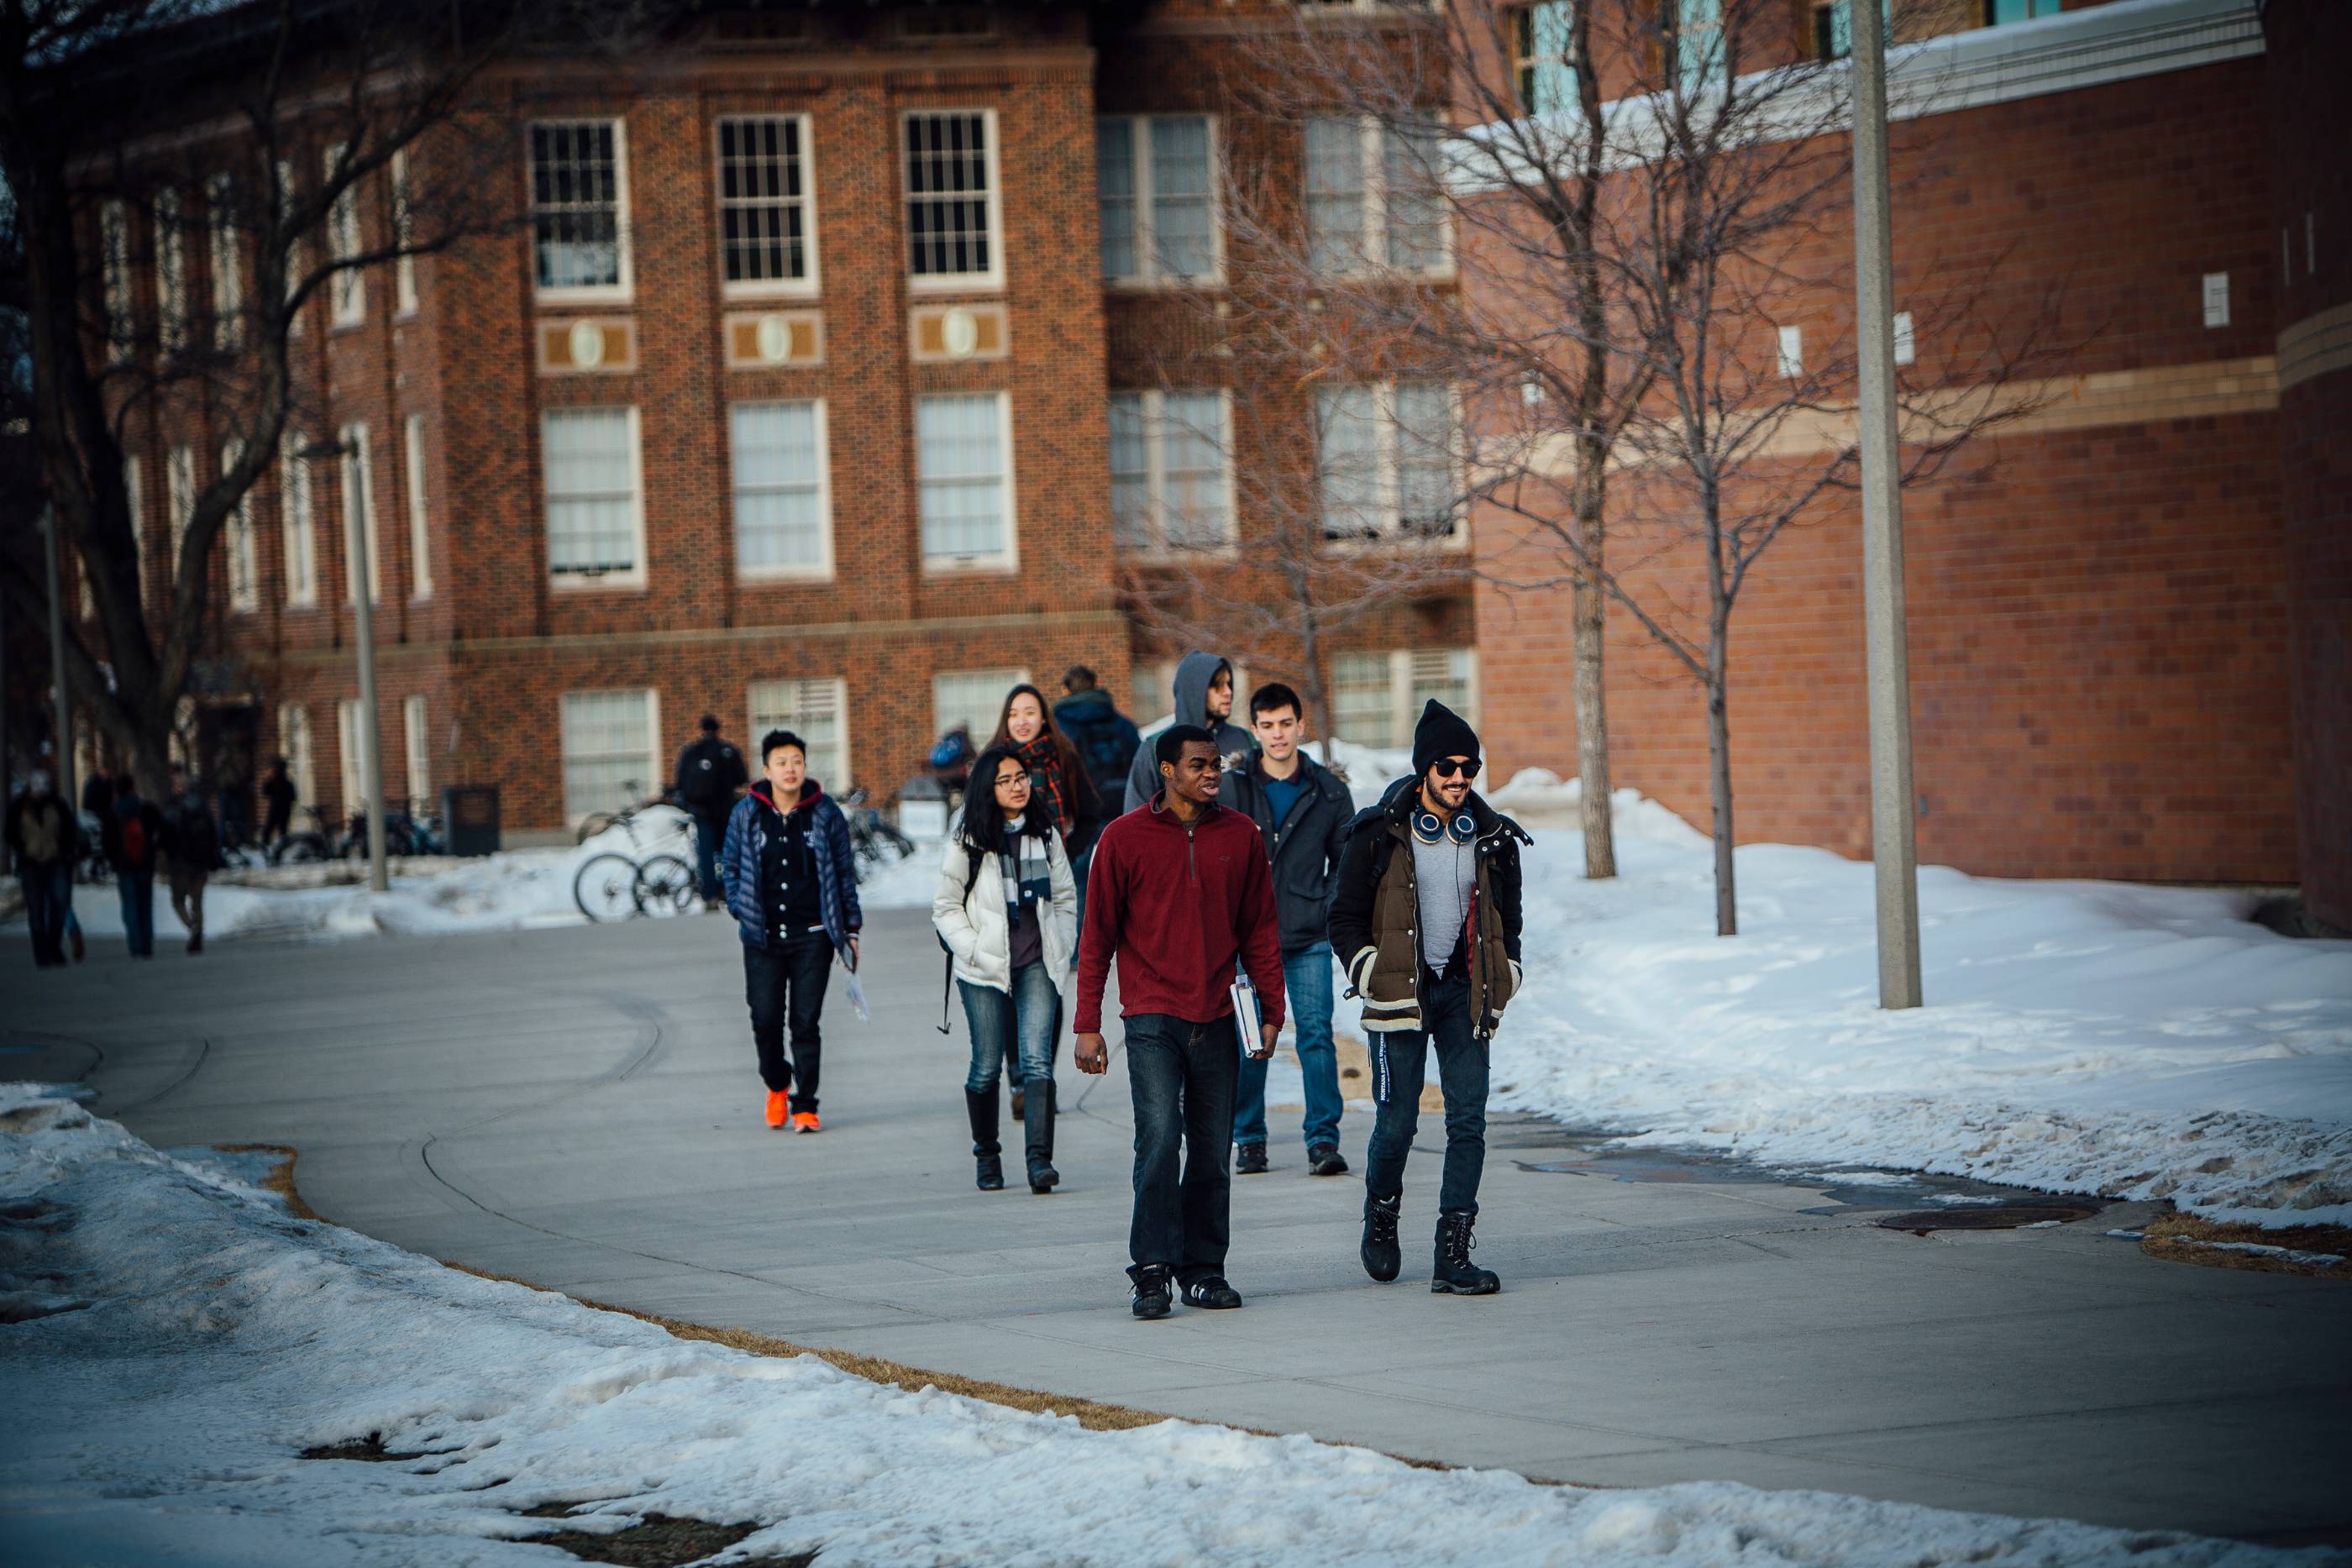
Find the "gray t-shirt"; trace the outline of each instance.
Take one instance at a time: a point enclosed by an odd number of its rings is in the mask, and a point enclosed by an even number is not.
[[[1475,846],[1444,836],[1434,844],[1425,843],[1416,835],[1412,843],[1420,922],[1420,945],[1423,962],[1433,971],[1443,975],[1461,942],[1475,883]]]

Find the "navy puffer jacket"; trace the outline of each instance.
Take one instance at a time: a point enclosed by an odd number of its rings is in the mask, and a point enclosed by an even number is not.
[[[730,909],[737,917],[743,944],[764,948],[770,945],[769,925],[760,894],[761,851],[768,835],[783,831],[784,816],[774,802],[771,785],[761,779],[736,804],[729,819],[720,858]],[[795,810],[812,812],[808,838],[817,864],[822,923],[836,952],[846,955],[849,938],[863,928],[847,818],[814,779],[804,781]]]

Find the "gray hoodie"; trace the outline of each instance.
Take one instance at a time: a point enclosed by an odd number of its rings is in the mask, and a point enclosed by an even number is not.
[[[1256,750],[1251,733],[1227,719],[1211,727],[1206,716],[1207,692],[1218,671],[1231,668],[1226,661],[1212,653],[1193,650],[1181,660],[1173,682],[1174,724],[1211,728],[1229,767],[1237,754],[1245,762]],[[1131,811],[1146,804],[1160,787],[1154,737],[1139,747],[1127,780],[1124,809]]]

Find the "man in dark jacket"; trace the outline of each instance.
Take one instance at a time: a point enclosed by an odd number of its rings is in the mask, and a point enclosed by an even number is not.
[[[1115,819],[1097,841],[1095,883],[1080,940],[1075,1059],[1081,1071],[1100,1074],[1108,1067],[1100,1011],[1110,964],[1118,963],[1135,1132],[1130,1249],[1134,1316],[1149,1320],[1168,1315],[1173,1285],[1190,1306],[1229,1310],[1244,1303],[1223,1276],[1229,1239],[1230,1183],[1227,1169],[1236,1072],[1235,976],[1238,963],[1255,989],[1261,1027],[1245,1049],[1261,1060],[1272,1054],[1284,1010],[1279,936],[1267,861],[1252,823],[1217,802],[1223,759],[1208,730],[1179,725],[1159,736],[1152,749],[1164,786],[1147,807]]]
[[[266,846],[274,844],[287,835],[299,792],[289,775],[288,759],[282,756],[272,757],[260,789],[265,806],[265,819],[260,841]]]
[[[116,876],[129,954],[134,957],[153,957],[153,876],[165,837],[165,822],[158,809],[137,793],[134,777],[126,771],[113,779],[114,799],[109,813],[102,818],[102,848]]]
[[[1098,686],[1096,673],[1085,665],[1073,666],[1062,680],[1066,697],[1053,707],[1055,726],[1073,746],[1104,802],[1123,800],[1125,781],[1141,744],[1136,726],[1117,710],[1108,693]]]
[[[30,776],[27,789],[7,805],[5,840],[15,856],[25,897],[36,967],[65,967],[64,933],[71,907],[72,871],[81,839],[76,813],[56,790],[49,773],[37,768]]]
[[[1401,1267],[1397,1239],[1403,1169],[1414,1134],[1427,1052],[1434,1046],[1445,1108],[1447,1143],[1442,1175],[1432,1290],[1440,1293],[1486,1294],[1500,1289],[1497,1276],[1469,1262],[1483,1159],[1489,1040],[1521,977],[1521,843],[1532,841],[1470,789],[1480,767],[1478,738],[1465,722],[1433,699],[1418,720],[1412,750],[1416,777],[1400,780],[1350,825],[1331,911],[1329,934],[1355,994],[1363,998],[1379,1113],[1369,1150],[1361,1260],[1373,1280],[1394,1280]]]
[[[767,1124],[781,1130],[788,1117],[795,1133],[817,1134],[821,1013],[832,963],[837,953],[855,973],[862,923],[849,828],[843,811],[806,773],[806,745],[793,733],[775,729],[762,738],[763,776],[736,805],[727,823],[722,857],[729,907],[738,918],[759,1070],[767,1090]],[[785,1029],[790,1022],[791,1056],[784,1054]]]
[[[1234,701],[1234,678],[1230,664],[1214,654],[1196,651],[1187,653],[1180,663],[1172,684],[1174,701],[1173,725],[1204,728],[1210,732],[1222,761],[1228,767],[1250,755],[1255,744],[1249,733],[1230,721]],[[1130,812],[1147,803],[1160,789],[1160,777],[1151,749],[1139,747],[1127,778],[1123,809]]]
[[[716,716],[706,714],[699,722],[699,737],[683,749],[677,764],[675,795],[693,821],[696,837],[698,885],[706,908],[718,908],[723,894],[717,868],[719,853],[730,818],[750,778],[741,752],[720,737],[720,723]]]
[[[175,765],[172,771],[172,791],[164,810],[164,859],[173,912],[189,932],[185,950],[193,956],[203,952],[203,897],[209,876],[221,862],[220,839],[207,797],[185,769]]]
[[[1252,694],[1249,710],[1260,753],[1251,765],[1231,771],[1225,782],[1232,807],[1255,821],[1270,859],[1282,946],[1287,1005],[1305,1083],[1306,1111],[1303,1128],[1310,1171],[1318,1176],[1343,1174],[1349,1168],[1339,1148],[1339,1125],[1343,1108],[1330,1026],[1333,1003],[1332,951],[1328,933],[1330,896],[1355,807],[1348,787],[1303,751],[1303,708],[1296,691],[1283,683],[1267,683]],[[1234,1129],[1236,1174],[1258,1174],[1267,1169],[1265,1091],[1267,1063],[1244,1057],[1240,1065]]]

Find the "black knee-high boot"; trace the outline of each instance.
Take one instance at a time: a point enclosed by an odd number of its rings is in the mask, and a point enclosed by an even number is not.
[[[999,1134],[999,1104],[995,1092],[976,1092],[967,1088],[965,1094],[976,1162],[976,1186],[982,1191],[1001,1190],[1003,1186]]]
[[[1060,1179],[1053,1164],[1055,1126],[1058,1105],[1057,1087],[1049,1076],[1042,1082],[1033,1081],[1028,1086],[1024,1120],[1025,1149],[1029,1186],[1034,1194],[1049,1193]]]

